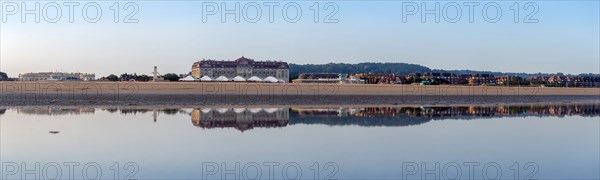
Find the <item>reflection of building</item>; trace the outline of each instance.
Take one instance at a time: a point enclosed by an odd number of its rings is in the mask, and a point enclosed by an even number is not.
[[[269,61],[254,61],[256,60],[245,58],[243,56],[234,61],[227,61],[205,60],[195,62],[192,66],[192,76],[197,79],[199,79],[203,76],[207,76],[213,79],[223,76],[231,79],[237,76],[247,79],[253,76],[256,76],[262,79],[270,76],[289,82],[289,66],[287,62]]]
[[[589,104],[511,105],[438,106],[384,107],[369,107],[313,108],[309,107],[293,108],[215,108],[181,109],[122,108],[108,108],[100,110],[115,113],[119,112],[123,115],[137,115],[152,112],[155,123],[159,114],[166,115],[191,115],[192,125],[206,129],[219,128],[235,128],[241,131],[257,128],[271,128],[292,126],[300,124],[311,125],[345,126],[349,125],[370,127],[385,126],[393,127],[418,125],[437,120],[472,120],[499,117],[528,117],[532,116],[539,117],[553,116],[562,117],[567,116],[600,117],[600,103],[591,103]],[[47,116],[54,115],[68,115],[91,114],[95,113],[96,108],[89,108],[39,107],[30,107],[26,108],[16,108],[16,114],[39,115]],[[0,109],[0,115],[6,114],[6,109]]]
[[[204,128],[235,128],[241,131],[243,131],[257,127],[267,128],[274,127],[285,127],[289,122],[289,110],[282,108],[215,108],[217,109],[209,108],[204,108],[202,109],[195,109],[192,113],[192,123],[196,126]]]
[[[54,72],[41,72],[37,73],[29,73],[19,74],[19,81],[35,81],[56,80],[79,80],[88,81],[95,80],[95,75],[93,74],[81,73],[74,73]]]
[[[78,107],[71,108],[53,107],[45,108],[41,108],[33,107],[31,108],[21,108],[17,109],[17,113],[21,114],[25,114],[46,115],[60,115],[81,114],[91,114],[95,113],[95,109],[93,108],[88,108],[82,107],[76,108]]]
[[[566,105],[510,105],[488,106],[459,106],[407,107],[375,107],[353,108],[326,109],[310,108],[292,108],[292,111],[299,116],[316,118],[323,117],[331,117],[329,118],[340,117],[384,118],[395,117],[413,117],[411,118],[422,117],[429,118],[434,120],[441,119],[471,119],[489,117],[506,117],[534,115],[559,116],[569,115],[596,116],[600,115],[600,104],[570,104]],[[292,123],[296,120],[292,117]]]

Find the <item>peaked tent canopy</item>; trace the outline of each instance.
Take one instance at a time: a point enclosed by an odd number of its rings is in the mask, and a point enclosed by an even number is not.
[[[212,81],[212,79],[211,78],[207,76],[204,76],[200,78],[200,81]]]
[[[224,76],[223,76],[220,76],[214,80],[216,81],[225,82],[230,80],[226,77]]]
[[[195,81],[195,79],[191,76],[187,76],[184,78],[178,80],[180,81]]]
[[[264,80],[263,78],[263,82],[273,83],[277,83],[278,81],[279,80],[274,77],[270,76],[266,77]]]
[[[253,76],[248,79],[247,80],[247,81],[258,82],[262,81],[262,79],[256,76]]]
[[[233,81],[239,82],[243,82],[247,80],[245,79],[244,78],[240,76],[237,76],[233,78]]]

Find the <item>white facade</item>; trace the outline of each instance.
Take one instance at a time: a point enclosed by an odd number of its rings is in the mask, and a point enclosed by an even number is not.
[[[88,81],[95,80],[95,74],[81,73],[75,73],[53,72],[40,72],[38,73],[29,73],[19,74],[19,81],[37,81],[58,80],[77,80]]]

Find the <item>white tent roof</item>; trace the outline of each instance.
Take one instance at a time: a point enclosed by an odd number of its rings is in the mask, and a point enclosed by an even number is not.
[[[200,81],[212,81],[212,79],[211,78],[207,76],[204,76],[200,78]]]
[[[227,77],[223,76],[219,76],[219,77],[214,80],[217,81],[229,81],[229,79]]]
[[[258,82],[262,81],[262,79],[256,76],[253,76],[248,79],[247,80],[247,81],[251,81]]]
[[[240,82],[246,81],[243,77],[239,76],[237,76],[233,78],[233,81]]]
[[[279,81],[274,77],[270,76],[268,78],[267,76],[264,80],[263,78],[263,82],[276,83]]]
[[[191,76],[187,76],[184,78],[178,80],[180,81],[194,81],[195,79]]]
[[[278,83],[286,83],[286,81],[282,79],[278,79]]]

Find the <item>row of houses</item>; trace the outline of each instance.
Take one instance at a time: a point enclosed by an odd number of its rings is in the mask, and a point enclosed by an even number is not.
[[[536,76],[534,77],[529,77],[527,80],[533,84],[537,84],[545,86],[556,87],[600,87],[600,76]]]
[[[495,76],[492,74],[481,73],[471,74],[459,74],[443,72],[429,72],[425,73],[411,73],[404,76],[393,74],[349,74],[327,73],[304,73],[299,75],[297,79],[291,81],[295,83],[335,83],[350,84],[354,83],[359,84],[411,84],[434,85],[444,84],[459,85],[469,85],[473,86],[486,85],[499,85],[503,86],[518,85],[534,85],[558,87],[600,87],[600,76],[544,76],[523,78],[518,76]]]
[[[394,74],[368,74],[364,73],[354,74],[320,73],[304,73],[299,75],[297,79],[291,81],[295,83],[346,83],[369,84],[414,84],[414,83],[427,85],[434,84],[462,84],[477,85],[496,84],[496,77],[490,74],[457,75],[453,73],[427,72],[429,73],[411,73],[405,76]]]

